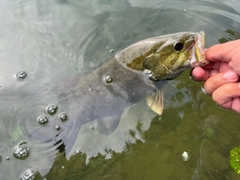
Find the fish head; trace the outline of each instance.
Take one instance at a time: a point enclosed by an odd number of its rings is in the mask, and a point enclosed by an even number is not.
[[[202,66],[208,64],[208,61],[205,60],[204,51],[204,43],[205,33],[202,31],[198,32],[183,32],[161,36],[155,37],[140,41],[132,45],[117,53],[115,57],[125,66],[133,70],[142,71],[148,76],[150,80],[156,81],[168,79],[172,79],[181,74],[181,73],[185,68],[190,67]]]
[[[148,55],[144,60],[143,65],[144,71],[148,76],[151,80],[156,81],[168,79],[172,79],[180,75],[183,70],[188,67],[204,66],[209,62],[205,60],[204,51],[204,39],[205,35],[203,31],[201,31],[197,33],[190,32],[182,33],[177,33],[170,36],[167,39],[164,43],[160,42],[161,45],[159,47],[156,51]]]

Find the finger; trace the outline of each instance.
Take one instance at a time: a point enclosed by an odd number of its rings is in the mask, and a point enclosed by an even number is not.
[[[224,72],[232,69],[228,64],[227,62],[219,62],[219,72]]]
[[[218,44],[213,46],[209,48],[205,51],[205,56],[207,60],[217,62],[215,61],[220,61],[229,62],[231,59],[233,55],[234,48],[232,47],[239,47],[240,45],[240,41],[236,40],[237,41],[233,41],[227,42],[223,44]]]
[[[218,72],[222,72],[232,69],[229,65],[229,63],[227,62],[218,61],[216,62],[213,63],[213,62],[209,65],[211,65],[211,68],[208,68],[209,69],[214,69],[220,71]],[[203,69],[207,69],[207,68],[203,67],[205,68]]]
[[[213,69],[209,71],[209,77],[215,76],[214,75],[219,73],[218,70]]]
[[[234,55],[229,63],[228,62],[229,67],[231,67],[236,73],[240,75],[240,52],[239,54],[240,50],[240,45],[239,48],[235,50],[235,51]]]
[[[240,113],[240,98],[239,100],[240,94],[240,83],[227,83],[229,84],[225,84],[216,89],[212,94],[212,99],[220,105],[228,109],[231,109],[235,111]]]
[[[233,98],[232,104],[230,109],[231,109],[239,113],[240,113],[240,97],[235,97],[237,98]]]
[[[205,82],[204,87],[205,92],[210,95],[218,88],[223,85],[227,83],[235,82],[238,81],[239,77],[234,71],[230,70],[226,72],[218,73],[212,76]]]
[[[213,63],[212,61],[212,68],[218,70],[219,69],[220,61],[218,61],[216,62]]]
[[[196,81],[205,81],[209,76],[209,70],[204,70],[203,68],[199,67],[194,67],[196,68],[192,69],[191,74],[192,79]]]
[[[215,68],[215,63],[219,63],[217,62],[212,63],[214,62],[210,62],[210,63],[202,67],[202,68],[207,70]]]

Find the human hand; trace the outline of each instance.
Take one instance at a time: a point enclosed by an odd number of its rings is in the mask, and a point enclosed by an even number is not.
[[[193,79],[197,81],[205,81],[204,85],[204,89],[207,94],[211,95],[213,100],[223,107],[229,109],[233,110],[240,113],[240,83],[238,82],[240,75],[240,40],[235,40],[227,43],[215,45],[211,47],[205,51],[205,55],[206,59],[210,61],[210,64],[204,67],[198,67],[194,68],[191,74]]]

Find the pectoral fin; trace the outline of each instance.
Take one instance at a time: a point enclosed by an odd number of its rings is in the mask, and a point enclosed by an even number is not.
[[[96,130],[103,134],[108,135],[109,135],[115,131],[115,130],[118,126],[120,121],[121,115],[112,115],[114,116],[110,116],[104,117],[98,120],[96,128]]]
[[[163,89],[159,89],[156,93],[154,93],[148,97],[146,99],[147,105],[155,112],[159,115],[161,115],[163,111],[164,106],[163,93]]]

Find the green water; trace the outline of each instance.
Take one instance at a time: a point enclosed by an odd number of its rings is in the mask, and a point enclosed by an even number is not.
[[[39,127],[36,118],[43,114],[47,105],[57,103],[57,99],[52,91],[52,87],[61,79],[86,72],[111,58],[114,53],[139,40],[150,37],[182,31],[197,31],[204,30],[206,34],[206,48],[217,43],[240,38],[239,30],[240,24],[240,4],[238,0],[224,1],[215,0],[211,2],[206,1],[176,0],[149,0],[148,2],[140,0],[121,0],[117,1],[103,0],[88,1],[64,0],[53,1],[41,0],[12,1],[0,0],[0,7],[0,104],[0,179],[19,179],[22,173],[28,168],[38,172],[35,179],[64,179],[68,180],[89,179],[135,179],[192,180],[225,179],[236,180],[240,178],[229,165],[230,150],[240,145],[239,114],[224,109],[216,105],[211,98],[201,92],[201,83],[194,82],[189,78],[190,70],[185,71],[182,75],[165,86],[165,109],[161,117],[153,113],[142,100],[125,111],[120,122],[119,126],[113,134],[106,136],[92,131],[88,128],[94,125],[94,121],[82,127],[70,156],[66,158],[63,154],[59,154],[50,144],[40,144],[30,140],[27,134]],[[23,140],[29,141],[31,150],[29,156],[23,160],[13,157],[13,148]],[[27,79],[17,81],[14,75],[20,71],[27,71]],[[183,152],[188,152],[189,160],[185,161],[181,158]],[[64,104],[58,107],[58,112],[64,111]]]

